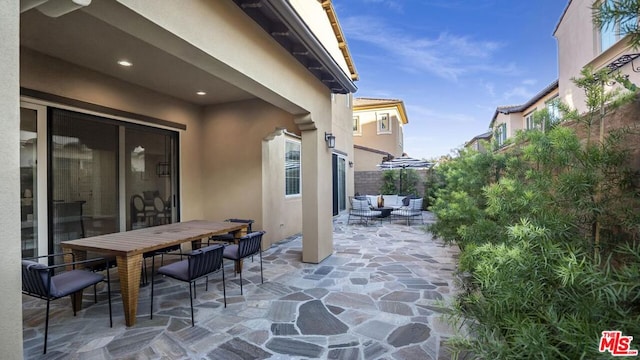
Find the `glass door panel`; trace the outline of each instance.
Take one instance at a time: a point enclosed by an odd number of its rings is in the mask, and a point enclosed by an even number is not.
[[[119,231],[118,176],[118,126],[95,116],[52,108],[49,125],[50,183],[50,207],[51,211],[50,252],[60,252],[60,241],[115,232]]]
[[[32,257],[38,255],[37,223],[38,219],[37,214],[37,120],[37,110],[21,107],[20,112],[20,182],[21,216],[21,241],[22,257]]]
[[[338,206],[339,210],[346,210],[346,169],[345,158],[339,157],[338,160]]]
[[[171,223],[176,220],[175,193],[176,158],[175,154],[177,134],[173,132],[139,127],[125,129],[125,155],[126,199],[128,203],[126,215],[126,230]]]

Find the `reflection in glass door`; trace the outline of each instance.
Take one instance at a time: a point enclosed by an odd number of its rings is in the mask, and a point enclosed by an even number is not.
[[[118,162],[118,126],[109,121],[95,116],[58,109],[52,109],[50,114],[49,135],[50,176],[49,180],[50,194],[50,222],[50,252],[61,252],[60,241],[69,240],[119,231],[118,176],[117,168]]]
[[[38,255],[37,206],[37,126],[38,113],[36,109],[21,107],[20,112],[20,189],[21,221],[21,243],[22,257],[32,257]]]
[[[175,132],[139,127],[128,127],[125,131],[125,156],[126,198],[128,204],[126,218],[126,229],[128,230],[171,223],[176,220],[175,193],[175,148],[176,136]]]

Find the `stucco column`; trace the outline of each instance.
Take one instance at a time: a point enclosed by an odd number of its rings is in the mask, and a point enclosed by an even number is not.
[[[302,262],[319,263],[333,253],[332,199],[332,184],[331,151],[327,147],[324,138],[324,130],[302,130],[302,195],[303,229],[303,249]]]
[[[3,285],[3,294],[0,298],[0,348],[3,359],[22,359],[22,309],[20,264],[21,252],[20,239],[19,152],[19,7],[19,1],[5,1],[0,8],[0,61],[3,65],[0,75],[0,159],[0,205],[0,228],[2,228],[0,259],[0,281]]]

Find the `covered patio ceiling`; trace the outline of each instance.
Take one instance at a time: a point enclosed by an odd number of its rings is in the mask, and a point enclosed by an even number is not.
[[[20,14],[20,41],[21,47],[114,77],[126,82],[141,86],[191,103],[203,106],[244,100],[257,97],[252,94],[216,76],[134,36],[92,15],[86,10],[77,10],[56,18],[46,16],[35,8]],[[131,62],[134,66],[124,67],[117,62],[123,59]],[[197,91],[204,91],[207,95],[197,95]]]

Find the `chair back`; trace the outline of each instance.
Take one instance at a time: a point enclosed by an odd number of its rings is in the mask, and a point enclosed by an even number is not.
[[[259,231],[250,233],[240,238],[238,244],[238,254],[239,258],[243,258],[257,253],[261,250],[261,242],[264,231]]]
[[[352,210],[361,210],[359,211],[365,210],[369,210],[370,208],[368,200],[362,200],[354,198],[351,199]]]
[[[36,262],[28,260],[22,260],[22,291],[27,294],[38,297],[45,298],[49,298],[51,293],[55,293],[55,289],[51,289],[54,285],[51,281],[51,277],[52,275],[50,270],[46,265]]]
[[[133,195],[131,199],[131,204],[133,209],[137,212],[143,212],[145,208],[145,203],[143,198],[139,195]]]
[[[163,213],[165,210],[165,203],[163,199],[161,197],[157,196],[153,198],[153,201],[154,207],[157,213]]]
[[[188,258],[189,278],[192,279],[196,279],[200,277],[219,270],[223,264],[223,255],[224,247],[221,245],[212,245],[193,251]]]
[[[252,231],[252,225],[255,221],[251,219],[240,219],[233,218],[229,219],[224,220],[228,222],[244,223],[248,224],[247,231],[249,233],[253,232]]]
[[[409,207],[411,211],[420,211],[422,210],[423,198],[419,198],[415,199],[410,199],[409,203]]]

